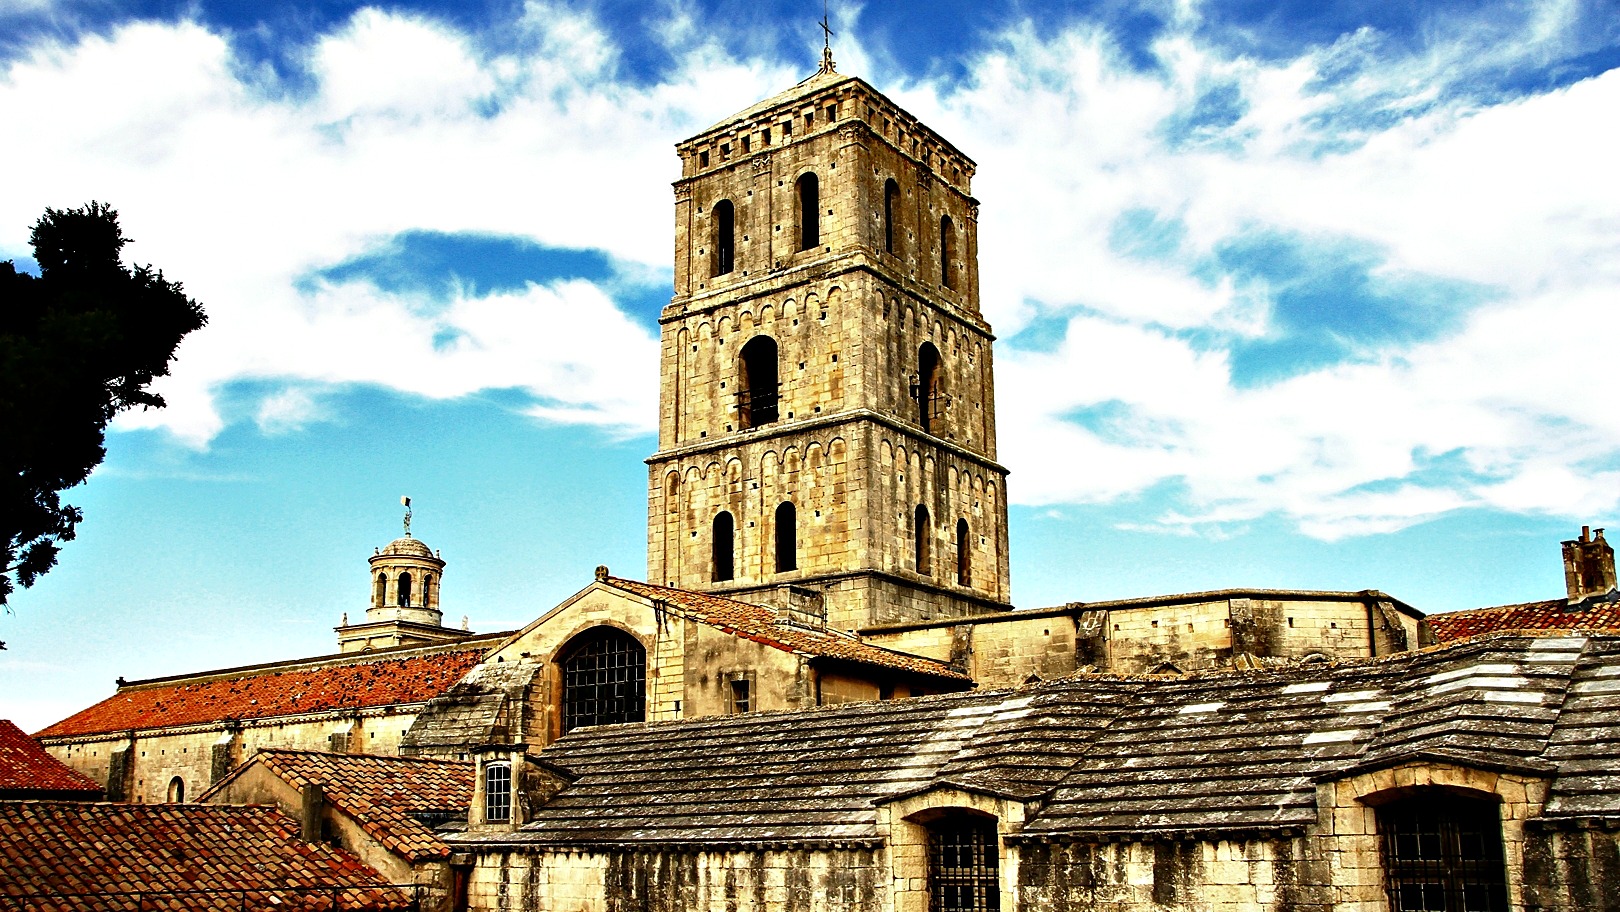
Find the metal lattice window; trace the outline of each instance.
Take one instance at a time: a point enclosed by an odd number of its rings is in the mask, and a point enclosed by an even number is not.
[[[930,912],[998,912],[1000,894],[998,841],[995,821],[987,819],[954,814],[929,827],[929,856],[928,877],[930,897]]]
[[[610,628],[599,628],[586,634],[564,661],[563,731],[568,732],[576,727],[645,721],[645,652],[640,643],[626,633]]]
[[[1392,912],[1505,912],[1508,908],[1499,808],[1492,802],[1439,794],[1425,794],[1379,808],[1378,820],[1382,838],[1382,851]]]
[[[505,822],[511,819],[511,769],[508,763],[491,763],[485,767],[485,821],[490,822]]]

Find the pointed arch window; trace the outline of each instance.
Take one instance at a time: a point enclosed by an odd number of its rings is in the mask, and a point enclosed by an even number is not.
[[[720,200],[712,209],[713,241],[713,268],[712,275],[719,276],[732,273],[735,261],[735,209],[731,200]]]
[[[966,518],[959,518],[956,528],[956,543],[957,547],[956,564],[956,570],[957,584],[963,586],[971,586],[971,554],[969,528]]]
[[[579,727],[645,721],[646,652],[637,639],[613,627],[597,627],[583,633],[570,644],[561,663],[564,682],[563,709],[563,729],[565,733]]]
[[[918,403],[918,416],[919,424],[925,432],[933,432],[937,416],[943,402],[939,388],[939,370],[941,358],[938,349],[930,342],[926,342],[919,348],[918,365],[918,376],[916,387],[912,392]]]
[[[796,506],[790,501],[785,501],[776,508],[774,525],[776,572],[781,573],[796,570],[797,539],[796,530]]]
[[[747,429],[774,422],[778,419],[779,409],[778,349],[775,340],[769,336],[762,335],[755,337],[745,344],[740,354],[741,379],[738,392],[738,417],[740,428]]]
[[[886,181],[884,191],[884,208],[883,215],[885,251],[890,254],[896,254],[896,218],[898,214],[900,190],[896,181],[891,178]]]
[[[915,562],[916,572],[922,575],[931,575],[930,532],[929,512],[925,506],[919,504],[914,510],[914,536]]]
[[[949,215],[943,215],[940,221],[940,258],[941,284],[947,288],[954,288],[953,265],[954,222]]]
[[[819,180],[813,172],[807,172],[796,180],[796,193],[798,205],[800,237],[799,250],[810,250],[820,245],[819,216]]]
[[[713,581],[718,582],[728,581],[734,579],[734,539],[735,533],[733,515],[728,511],[720,511],[714,518],[712,525],[712,549]]]
[[[396,602],[398,606],[407,607],[411,605],[412,593],[412,578],[410,572],[401,572],[398,579],[398,583],[397,598]]]

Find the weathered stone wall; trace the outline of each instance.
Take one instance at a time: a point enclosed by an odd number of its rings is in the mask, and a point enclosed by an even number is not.
[[[334,732],[347,734],[347,752],[396,756],[400,739],[422,707],[421,703],[356,712],[346,711],[276,719],[247,720],[228,726],[223,724],[137,732],[131,740],[130,733],[51,739],[43,744],[51,754],[109,789],[109,798],[137,803],[166,803],[171,781],[177,776],[183,781],[186,800],[194,800],[216,780],[264,748],[332,751]],[[118,754],[125,758],[122,783],[112,783],[113,761]]]
[[[1018,908],[1046,912],[1133,912],[1149,909],[1165,912],[1328,912],[1327,890],[1306,858],[1305,838],[1275,838],[1238,841],[1129,841],[1019,844]]]
[[[1591,821],[1581,825],[1570,822],[1527,828],[1525,847],[1524,908],[1527,912],[1620,912],[1620,835],[1613,821]]]
[[[469,879],[468,908],[474,912],[517,910],[551,910],[555,912],[624,912],[631,910],[665,910],[687,912],[856,912],[886,908],[886,864],[880,851],[867,848],[810,848],[711,851],[650,850],[644,851],[506,850],[494,848],[480,854]]]

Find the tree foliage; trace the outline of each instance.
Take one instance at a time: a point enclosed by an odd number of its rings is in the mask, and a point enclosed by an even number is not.
[[[207,322],[202,307],[150,266],[125,267],[120,254],[125,244],[115,209],[94,201],[81,209],[47,209],[30,234],[40,276],[19,272],[11,261],[0,262],[0,425],[7,441],[0,449],[0,536],[4,541],[0,579],[0,606],[5,604],[16,583],[26,588],[55,565],[60,544],[73,539],[82,511],[61,501],[61,492],[83,482],[104,457],[106,425],[124,409],[162,407],[165,401],[147,388],[154,378],[166,375],[181,339]]]

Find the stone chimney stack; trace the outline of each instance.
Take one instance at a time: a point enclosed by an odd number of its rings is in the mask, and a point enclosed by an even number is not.
[[[1568,598],[1571,603],[1578,602],[1595,595],[1605,595],[1617,587],[1614,550],[1605,540],[1602,527],[1594,530],[1583,525],[1580,539],[1563,542],[1563,557]]]

